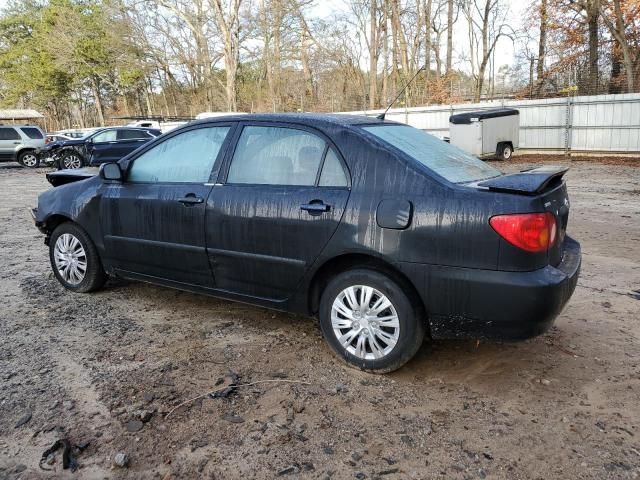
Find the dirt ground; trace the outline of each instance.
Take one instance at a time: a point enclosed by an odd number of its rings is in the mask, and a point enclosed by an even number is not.
[[[572,205],[568,232],[583,244],[583,271],[573,298],[547,334],[523,343],[507,344],[448,341],[427,342],[414,360],[393,375],[377,376],[350,369],[332,355],[313,320],[139,283],[112,280],[99,294],[73,294],[61,288],[50,271],[47,250],[27,211],[47,186],[43,168],[35,171],[4,163],[0,169],[0,478],[258,478],[377,478],[616,479],[640,477],[640,165],[629,162],[601,164],[591,159],[574,163],[567,176]],[[242,388],[227,398],[204,398],[166,415],[178,403],[215,389],[229,369],[238,374],[242,383],[276,380]],[[86,449],[73,452],[80,469],[74,473],[63,469],[61,450],[38,467],[43,452],[61,437]],[[512,171],[529,165],[521,160],[497,165]],[[128,455],[128,466],[113,466],[118,451]]]

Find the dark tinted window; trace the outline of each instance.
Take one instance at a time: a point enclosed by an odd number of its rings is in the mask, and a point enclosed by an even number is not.
[[[232,160],[227,179],[229,183],[248,184],[293,185],[314,185],[316,177],[325,147],[325,142],[317,136],[306,131],[289,128],[249,126],[244,128],[238,143]]]
[[[136,139],[147,139],[151,137],[145,131],[141,130],[127,129],[122,130],[118,130],[117,135],[117,140]]]
[[[0,140],[20,140],[21,138],[19,134],[14,128],[7,127],[4,127],[0,128]]]
[[[42,139],[43,135],[41,131],[37,128],[33,127],[21,127],[22,132],[26,134],[29,138],[34,139]]]

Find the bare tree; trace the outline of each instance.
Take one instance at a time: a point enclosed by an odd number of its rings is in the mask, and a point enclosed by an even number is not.
[[[626,33],[626,26],[622,7],[621,0],[613,0],[613,9],[609,8],[613,12],[606,12],[602,17],[609,30],[619,46],[621,51],[626,74],[627,86],[628,92],[633,92],[635,80],[634,61],[632,53],[632,47],[629,42]],[[606,13],[610,13],[614,20],[612,20]],[[640,55],[636,52],[636,56]]]
[[[226,81],[226,87],[227,107],[228,111],[237,111],[237,93],[236,80],[239,62],[240,40],[240,20],[239,11],[242,0],[230,0],[228,5],[223,5],[221,0],[210,0],[215,13],[215,21],[222,37],[224,48],[224,58]]]

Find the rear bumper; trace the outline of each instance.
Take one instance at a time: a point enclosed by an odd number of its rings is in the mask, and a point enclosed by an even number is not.
[[[422,269],[403,263],[402,268],[417,286],[422,281],[420,291],[428,311],[432,338],[467,338],[513,340],[521,340],[539,335],[548,329],[569,300],[576,286],[581,264],[581,252],[579,243],[567,236],[565,240],[563,259],[557,267],[549,266],[530,272],[511,272],[422,265]]]

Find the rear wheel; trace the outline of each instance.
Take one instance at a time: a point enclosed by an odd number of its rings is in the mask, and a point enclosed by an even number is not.
[[[377,373],[385,373],[398,369],[413,357],[422,344],[425,332],[422,309],[416,307],[416,303],[410,300],[411,295],[390,277],[374,270],[357,269],[342,273],[332,280],[323,292],[320,304],[320,323],[325,338],[336,354],[352,366]]]
[[[513,153],[513,148],[511,144],[509,143],[502,143],[498,145],[498,158],[502,160],[508,160],[512,157]]]
[[[69,222],[65,222],[58,226],[52,234],[49,242],[51,266],[58,281],[66,288],[73,291],[84,293],[99,289],[103,286],[107,278],[95,246],[85,231],[79,225]]]
[[[60,169],[80,169],[83,165],[83,159],[81,155],[74,151],[69,151],[60,155],[60,159],[59,161],[60,165]]]
[[[39,165],[39,158],[37,154],[33,151],[22,151],[18,156],[18,163],[25,167],[32,168],[37,168]]]

